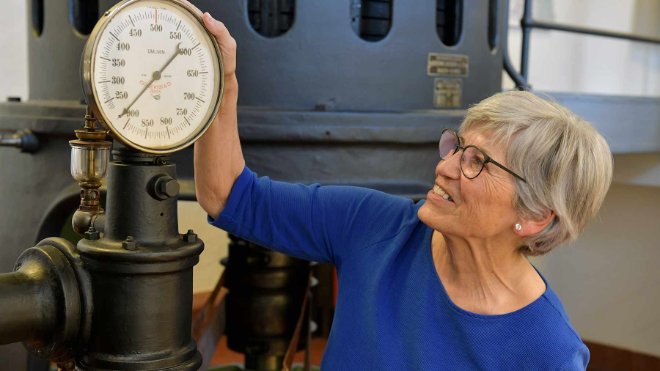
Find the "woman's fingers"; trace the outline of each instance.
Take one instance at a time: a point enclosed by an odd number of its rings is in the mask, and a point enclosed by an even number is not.
[[[207,11],[203,16],[204,24],[207,29],[216,39],[222,51],[225,70],[225,75],[235,74],[236,65],[236,41],[230,34],[228,30],[222,22],[215,20]]]
[[[236,42],[222,22],[216,20],[207,12],[203,13],[194,5],[187,0],[178,0],[183,4],[188,6],[195,13],[202,16],[203,21],[206,28],[216,39],[220,47],[224,64],[225,74],[227,76],[235,74],[236,64]]]
[[[203,15],[204,23],[207,28],[216,38],[220,42],[232,37],[227,29],[222,22],[215,20],[207,11]]]

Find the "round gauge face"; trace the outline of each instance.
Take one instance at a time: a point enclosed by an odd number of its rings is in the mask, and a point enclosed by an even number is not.
[[[185,5],[175,0],[127,0],[117,5],[102,17],[89,39],[85,48],[83,64],[83,80],[88,100],[101,122],[111,131],[112,135],[130,147],[150,153],[168,153],[181,149],[194,142],[208,127],[217,112],[222,93],[222,67],[219,49],[214,38],[207,33],[200,17]]]

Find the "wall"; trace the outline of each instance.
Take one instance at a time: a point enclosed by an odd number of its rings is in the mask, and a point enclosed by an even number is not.
[[[598,218],[591,223],[575,243],[534,260],[561,298],[577,330],[585,339],[653,355],[660,356],[660,282],[658,229],[660,225],[660,153],[614,155],[615,179]],[[591,36],[576,35],[557,31],[533,30],[529,57],[530,81],[535,90],[660,97],[660,46]],[[660,37],[660,0],[581,0],[534,0],[534,18],[622,32],[631,32]],[[519,67],[521,35],[519,21],[522,11],[522,0],[512,1],[509,44],[512,61]],[[505,88],[511,88],[514,84],[506,77]]]
[[[584,93],[643,96],[660,96],[660,46],[652,44],[548,30],[534,29],[531,33],[529,64],[529,81],[535,90],[546,91],[566,91]],[[533,15],[535,19],[571,25],[660,37],[660,2],[656,0],[534,0]],[[519,69],[521,37],[520,21],[523,0],[511,0],[509,40],[509,54],[514,65]],[[507,75],[503,82],[506,89],[514,86]]]
[[[660,245],[658,241],[658,230],[660,219],[660,188],[653,186],[634,185],[615,183],[611,188],[598,218],[594,220],[577,242],[552,253],[548,257],[537,259],[536,263],[561,298],[574,325],[583,338],[614,346],[660,356],[660,271],[657,266],[660,261]],[[656,165],[660,159],[656,157]]]
[[[4,0],[2,6],[2,11],[0,11],[0,24],[3,28],[3,32],[0,33],[0,77],[0,100],[3,101],[10,96],[20,97],[24,100],[27,99],[28,89],[27,40],[27,1],[23,0]]]
[[[194,267],[193,288],[194,293],[211,291],[219,278],[223,268],[220,264],[220,260],[228,255],[228,237],[226,232],[212,226],[207,223],[207,215],[199,205],[195,202],[180,202],[178,203],[179,219],[179,229],[182,234],[189,229],[193,229],[205,243],[205,248],[200,257],[200,262]]]
[[[660,225],[660,153],[615,155],[615,180],[599,217],[587,229],[578,241],[535,261],[562,299],[580,334],[587,339],[660,356],[660,282],[658,229]],[[534,30],[530,58],[530,81],[536,90],[633,95],[660,96],[660,47],[595,37],[574,35],[552,31]],[[656,0],[554,0],[535,0],[536,17],[555,21],[620,31],[644,33],[660,36],[660,2]],[[0,99],[10,96],[27,97],[26,0],[4,0],[0,19],[4,32],[0,34]],[[192,227],[206,242],[206,248],[195,270],[195,292],[209,291],[222,270],[217,260],[226,255],[226,234],[207,225],[204,214],[197,204],[180,202],[180,228],[182,232]],[[517,64],[519,59],[520,31],[515,26],[521,12],[521,1],[512,1],[512,28],[509,41],[512,60]],[[511,81],[505,81],[505,88],[511,88]]]

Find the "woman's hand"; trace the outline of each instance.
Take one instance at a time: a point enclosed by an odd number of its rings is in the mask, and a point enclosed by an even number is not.
[[[226,80],[229,80],[235,81],[236,59],[236,41],[230,34],[225,25],[211,16],[208,12],[203,13],[194,5],[187,0],[177,0],[188,6],[195,13],[202,18],[205,27],[215,38],[220,48],[224,65],[225,83],[230,82]]]
[[[219,45],[222,55],[224,66],[225,79],[234,77],[236,69],[236,41],[230,34],[228,30],[222,22],[216,20],[207,12],[203,14],[204,24],[207,29],[216,39]]]
[[[211,217],[216,218],[225,206],[235,180],[241,173],[245,165],[239,138],[237,124],[237,113],[238,85],[236,77],[236,42],[223,23],[216,20],[208,13],[204,13],[202,17],[206,28],[216,39],[221,50],[224,67],[224,93],[221,105],[213,122],[204,135],[196,142],[194,154],[195,164],[195,184],[197,200],[201,206]]]

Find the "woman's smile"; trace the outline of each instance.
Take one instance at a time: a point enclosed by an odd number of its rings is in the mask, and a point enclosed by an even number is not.
[[[432,190],[432,192],[438,195],[443,198],[443,199],[448,201],[453,202],[453,198],[446,192],[446,190],[439,186],[440,185],[435,184]]]

